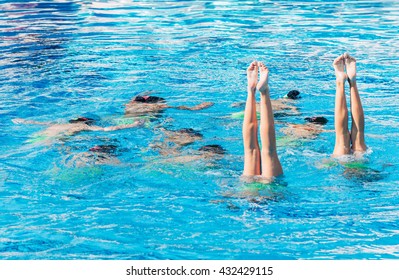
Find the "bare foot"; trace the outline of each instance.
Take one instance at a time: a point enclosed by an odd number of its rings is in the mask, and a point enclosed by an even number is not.
[[[258,65],[256,61],[253,61],[247,69],[247,73],[248,87],[249,89],[254,90],[256,89],[256,86],[258,78]]]
[[[261,62],[258,63],[258,64],[260,72],[260,77],[259,81],[257,85],[257,89],[262,93],[268,93],[269,91],[268,81],[269,69]]]
[[[341,55],[335,59],[333,63],[333,66],[335,70],[336,80],[338,82],[345,82],[345,81],[347,78],[347,76],[345,72],[344,71],[345,62],[344,55]]]
[[[344,56],[345,60],[345,64],[347,76],[349,80],[349,82],[355,81],[356,79],[356,59],[348,54],[349,53],[345,53]]]

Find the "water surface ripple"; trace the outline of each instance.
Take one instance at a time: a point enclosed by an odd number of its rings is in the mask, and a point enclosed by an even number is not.
[[[0,258],[5,259],[379,259],[399,257],[399,168],[399,108],[398,94],[399,2],[393,1],[81,1],[0,1]],[[331,156],[335,134],[326,131],[316,139],[298,146],[279,144],[279,152],[285,174],[281,185],[269,187],[262,191],[266,199],[260,202],[252,197],[230,196],[244,188],[239,179],[243,164],[241,121],[229,117],[240,109],[230,104],[246,100],[245,68],[254,59],[264,61],[270,68],[271,97],[275,100],[293,89],[301,90],[303,98],[295,103],[302,115],[281,118],[277,124],[277,135],[286,122],[302,123],[305,116],[323,115],[329,120],[325,130],[333,130],[334,76],[331,65],[334,58],[347,50],[358,59],[358,82],[366,117],[366,138],[370,151],[364,172],[353,171],[341,165],[320,168],[320,164]],[[82,133],[64,142],[47,145],[29,145],[30,136],[44,128],[39,126],[14,124],[11,120],[15,118],[61,123],[81,115],[91,114],[101,119],[101,125],[109,125],[123,115],[124,105],[137,93],[151,91],[167,100],[173,106],[215,102],[214,106],[205,111],[193,112],[168,109],[149,127],[107,133]],[[183,149],[186,154],[206,144],[221,144],[227,151],[225,158],[211,168],[204,163],[178,165],[159,163],[157,153],[147,147],[161,136],[160,125],[170,129],[191,128],[201,131],[205,139]],[[118,144],[121,165],[86,168],[70,168],[65,165],[71,157],[97,144]]]

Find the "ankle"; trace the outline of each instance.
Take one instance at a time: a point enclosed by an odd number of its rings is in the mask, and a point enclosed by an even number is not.
[[[260,89],[259,90],[262,95],[266,95],[269,94],[269,86],[265,87],[264,87]]]
[[[337,79],[336,80],[336,85],[339,86],[343,86],[345,84],[345,80]]]
[[[351,79],[348,78],[348,82],[350,86],[351,87],[355,87],[356,85],[356,77],[354,77]]]
[[[255,94],[256,90],[256,87],[252,87],[248,86],[247,89],[248,94]]]

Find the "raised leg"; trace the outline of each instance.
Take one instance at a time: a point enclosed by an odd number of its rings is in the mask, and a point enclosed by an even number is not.
[[[365,123],[364,120],[364,114],[362,105],[357,86],[356,79],[356,59],[352,57],[347,53],[344,54],[346,70],[350,87],[350,96],[351,116],[352,120],[351,133],[351,137],[352,149],[354,153],[359,152],[365,152],[367,148],[365,143],[364,130]]]
[[[262,145],[261,156],[261,164],[262,176],[270,178],[278,176],[283,173],[281,165],[277,154],[275,130],[273,113],[269,93],[268,78],[269,72],[268,68],[262,63],[259,63],[260,78],[257,87],[261,94],[260,107],[261,122],[260,127],[260,133]]]
[[[334,150],[333,155],[338,156],[348,154],[351,152],[350,147],[350,136],[348,128],[348,111],[345,94],[345,80],[348,78],[344,71],[344,54],[334,59],[333,66],[335,70],[336,80],[336,86],[335,109],[334,115],[335,129],[336,137]]]
[[[247,70],[247,75],[248,85],[247,89],[248,93],[245,110],[244,116],[243,129],[244,155],[244,168],[243,175],[248,176],[261,175],[260,164],[260,152],[258,140],[258,129],[256,111],[256,101],[255,99],[256,85],[258,77],[258,69],[257,62],[253,61],[250,65]]]

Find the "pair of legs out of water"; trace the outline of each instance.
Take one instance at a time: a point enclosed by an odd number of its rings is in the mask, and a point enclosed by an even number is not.
[[[283,173],[282,168],[277,154],[274,118],[269,93],[268,79],[269,71],[267,67],[262,63],[252,62],[247,70],[248,85],[247,90],[248,94],[246,104],[244,116],[243,129],[244,155],[244,167],[243,176],[252,176],[261,175],[264,177],[270,178],[278,176]],[[258,139],[258,123],[256,111],[256,97],[255,99],[256,88],[260,93],[260,136],[262,144],[262,149],[260,149]],[[260,74],[258,82],[258,71]]]
[[[254,62],[251,63],[247,70],[248,85],[247,90],[248,94],[246,103],[243,126],[244,158],[244,176],[261,176],[267,178],[277,177],[283,173],[277,152],[274,120],[269,93],[268,79],[269,71],[267,67],[261,62]],[[336,138],[333,156],[340,156],[355,153],[361,153],[366,151],[366,147],[364,137],[364,115],[356,81],[356,59],[345,53],[334,60],[333,65],[336,77],[335,120],[335,128]],[[350,103],[352,119],[352,125],[350,133],[348,127],[348,111],[345,93],[345,81],[348,81],[350,88]],[[260,93],[260,137],[262,144],[262,148],[260,149],[258,138],[258,122],[256,112],[256,97],[255,99],[256,88]]]
[[[365,123],[364,118],[364,114],[362,105],[357,86],[356,77],[356,59],[346,53],[334,59],[333,66],[335,70],[336,80],[335,114],[335,129],[336,137],[333,155],[336,156],[346,155],[352,153],[357,154],[365,152],[367,148],[365,143],[364,130]],[[350,103],[352,123],[351,130],[349,133],[348,122],[348,110],[345,93],[345,81],[348,81],[350,89]]]

